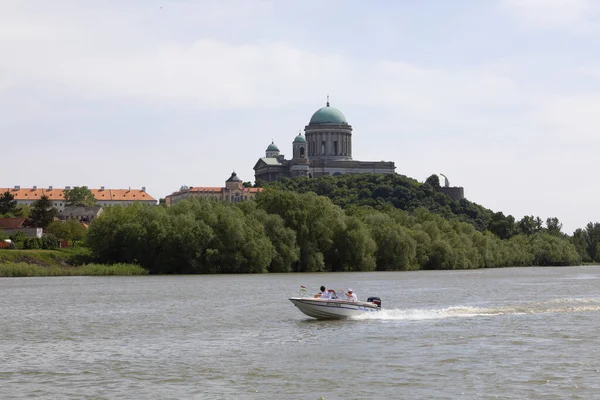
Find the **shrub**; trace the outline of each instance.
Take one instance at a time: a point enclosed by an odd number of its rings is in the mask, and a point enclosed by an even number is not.
[[[59,243],[58,239],[55,235],[51,234],[45,234],[41,239],[41,248],[44,249],[55,249],[59,247]]]
[[[26,238],[23,242],[23,249],[41,249],[42,247],[42,240],[39,238],[36,237],[32,238]]]

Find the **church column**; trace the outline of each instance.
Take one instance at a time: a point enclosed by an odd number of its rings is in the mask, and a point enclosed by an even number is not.
[[[347,136],[345,135],[343,135],[344,145],[344,155],[347,155],[348,153],[348,143]]]
[[[352,146],[351,137],[352,136],[348,135],[348,140],[349,150],[348,154],[351,158],[352,156]]]
[[[323,148],[324,134],[323,132],[320,132],[319,148],[320,154],[321,156],[325,155],[325,152],[326,146],[325,144],[325,149]]]

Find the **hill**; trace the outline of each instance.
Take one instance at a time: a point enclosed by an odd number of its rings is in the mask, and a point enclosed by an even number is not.
[[[436,190],[439,185],[439,180],[435,175],[429,178],[426,183],[421,183],[414,179],[398,174],[365,174],[349,175],[338,176],[326,176],[315,178],[300,177],[296,178],[283,178],[276,182],[270,183],[264,186],[303,193],[313,192],[321,196],[326,196],[335,204],[343,208],[348,208],[352,206],[368,206],[377,209],[384,209],[389,206],[411,212],[422,207],[449,220],[457,220],[471,224],[478,230],[494,230],[494,221],[506,219],[502,213],[496,213],[466,199],[457,201]]]

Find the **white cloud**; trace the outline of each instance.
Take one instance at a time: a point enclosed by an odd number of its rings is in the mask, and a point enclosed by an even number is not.
[[[228,24],[258,16],[249,9],[230,14],[212,6],[202,9],[202,3],[194,3],[194,12],[182,13],[169,7],[162,15],[153,4],[150,10],[114,10],[60,7],[43,14],[16,2],[0,15],[0,123],[15,122],[17,136],[54,129],[53,143],[40,150],[57,149],[102,149],[106,153],[82,153],[65,158],[60,180],[55,171],[17,171],[14,179],[24,186],[24,179],[58,185],[57,180],[87,185],[133,185],[134,175],[141,185],[151,182],[160,197],[182,185],[218,185],[235,167],[245,180],[251,179],[251,167],[272,137],[290,139],[328,93],[332,95],[333,106],[340,106],[355,127],[355,154],[357,158],[396,160],[399,172],[423,180],[432,173],[447,173],[453,184],[464,185],[468,197],[488,207],[520,216],[531,213],[562,218],[574,209],[568,202],[579,193],[589,195],[583,188],[590,179],[592,147],[586,145],[597,136],[594,128],[599,126],[600,97],[586,92],[554,93],[546,87],[532,87],[520,80],[510,64],[452,68],[411,63],[409,54],[403,62],[295,47],[283,38],[266,41],[235,41],[208,35],[188,35],[184,40],[169,33],[182,20],[206,23],[226,17]],[[585,1],[573,0],[573,8],[563,9],[560,2],[506,1],[505,5],[517,14],[542,26],[570,27],[592,21]],[[93,132],[112,131],[140,138],[153,129],[155,134],[135,144],[138,151],[133,156],[128,146],[74,135],[60,143],[62,131],[72,132],[69,119],[79,118],[78,100],[98,104],[94,122],[107,123]],[[165,107],[173,111],[160,129],[149,125],[143,117],[131,119],[129,127],[121,127],[121,121],[102,121],[102,106],[133,108],[146,115]],[[192,118],[176,120],[191,110],[234,115],[248,113],[262,115],[233,124],[229,121],[211,123]],[[94,156],[102,160],[109,151],[112,161],[94,174],[72,165]],[[593,219],[594,206],[585,204],[588,214],[569,224],[569,231]],[[565,196],[556,189],[557,179],[574,185]],[[281,116],[286,109],[307,110],[305,115]],[[561,157],[575,160],[571,166],[555,162]],[[89,124],[83,116],[77,121],[79,130]],[[55,126],[46,125],[63,115],[67,116]],[[372,119],[367,109],[379,114]],[[186,9],[181,2],[172,7]]]
[[[600,3],[594,0],[502,0],[502,7],[516,18],[527,24],[535,27],[544,29],[555,28],[566,29],[580,33],[588,33],[593,31],[597,31]]]

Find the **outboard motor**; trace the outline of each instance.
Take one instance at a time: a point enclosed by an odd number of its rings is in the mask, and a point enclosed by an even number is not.
[[[369,297],[367,300],[367,302],[370,302],[376,304],[380,309],[381,307],[381,299],[378,297]]]

